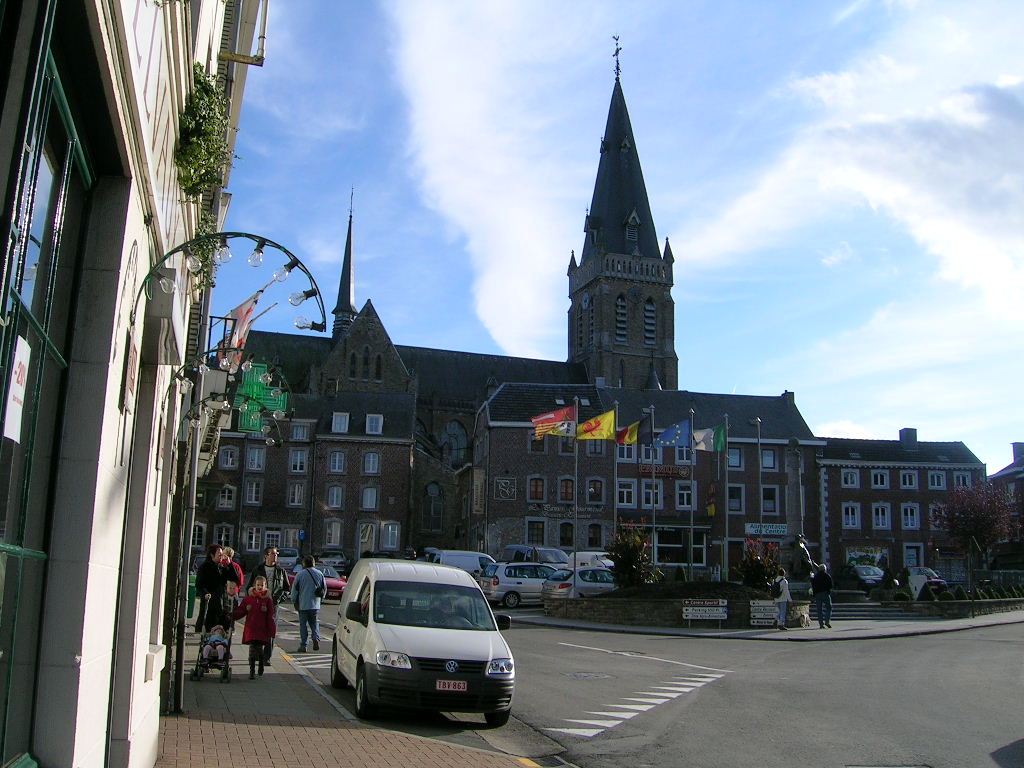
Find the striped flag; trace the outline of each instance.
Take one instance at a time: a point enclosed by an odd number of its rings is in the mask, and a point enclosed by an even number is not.
[[[619,444],[631,445],[637,442],[638,429],[640,422],[634,422],[634,423],[616,431],[616,442]]]
[[[577,429],[576,434],[576,439],[612,439],[616,437],[615,424],[615,410],[610,410],[580,424]]]
[[[545,435],[550,434],[565,436],[574,436],[576,431],[576,405],[539,415],[531,418],[535,432],[534,440],[541,440]]]

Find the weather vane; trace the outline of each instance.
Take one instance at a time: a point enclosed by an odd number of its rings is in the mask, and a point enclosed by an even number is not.
[[[619,59],[619,55],[622,49],[618,44],[619,40],[619,36],[614,34],[613,39],[615,42],[615,49],[613,55],[615,59],[615,73],[616,79],[619,79],[621,70],[620,65]]]
[[[354,184],[350,190],[350,204],[349,213],[351,218],[353,212],[354,192]]]

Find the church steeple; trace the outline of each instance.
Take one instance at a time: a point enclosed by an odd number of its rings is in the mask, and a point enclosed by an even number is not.
[[[674,303],[672,297],[674,257],[666,239],[664,253],[659,245],[635,141],[619,75],[618,45],[616,49],[616,75],[604,134],[600,146],[599,162],[592,200],[585,222],[585,241],[578,261],[571,259],[568,269],[571,305],[569,311],[569,362],[586,364],[591,381],[602,379],[615,386],[643,389],[654,380],[666,389],[677,389],[678,361],[674,346]]]
[[[332,340],[336,342],[347,331],[358,312],[355,306],[352,255],[352,226],[353,218],[351,204],[350,208],[346,241],[339,287],[337,305],[332,311],[335,318],[332,329]]]

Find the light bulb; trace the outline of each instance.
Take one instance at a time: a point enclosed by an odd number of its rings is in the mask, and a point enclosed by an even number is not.
[[[297,329],[307,329],[311,328],[311,321],[304,317],[300,316],[295,319],[294,324]]]
[[[194,428],[198,428],[201,424],[199,417],[194,416],[189,419],[190,426]]]
[[[222,401],[221,406],[221,410],[225,411],[229,411],[231,409],[231,405],[229,400],[226,399]]]
[[[268,423],[264,423],[261,428],[262,432],[265,434],[269,434],[271,427]]]
[[[267,437],[265,443],[269,446],[274,446],[275,444],[275,439],[271,437]]]
[[[280,388],[276,388],[271,391],[271,396],[275,398],[280,398],[283,394],[281,389]]]
[[[265,385],[269,385],[273,378],[269,372],[265,372],[259,376],[259,381]]]
[[[169,295],[174,294],[176,290],[176,286],[174,282],[171,278],[165,276],[160,278],[159,285],[163,292]]]
[[[238,407],[240,412],[246,412],[248,409],[248,402],[244,400],[243,400]]]
[[[179,388],[182,392],[187,393],[191,391],[193,387],[193,384],[191,380],[186,378],[178,378]]]
[[[223,265],[229,263],[233,257],[233,255],[225,240],[217,249],[214,256],[216,262]]]
[[[283,265],[274,270],[272,274],[275,281],[279,282],[283,282],[287,279],[289,275],[289,271]]]
[[[204,362],[199,364],[198,369],[199,374],[202,375],[209,374],[210,370],[209,366]]]
[[[306,300],[306,296],[304,292],[295,292],[290,294],[288,298],[289,303],[294,306],[299,306]]]
[[[199,272],[202,268],[202,262],[198,257],[193,254],[188,254],[186,261],[186,268],[191,273]]]
[[[225,356],[219,359],[218,364],[219,368],[223,370],[228,370],[231,366],[231,362],[230,358]]]
[[[248,372],[252,370],[253,364],[251,360],[247,360],[241,364],[241,368],[244,372]]]
[[[248,264],[254,267],[258,267],[262,265],[263,261],[263,248],[261,244],[258,244],[250,254],[247,260]]]
[[[283,410],[279,409],[274,410],[272,415],[275,420],[281,420],[285,418],[285,414]]]

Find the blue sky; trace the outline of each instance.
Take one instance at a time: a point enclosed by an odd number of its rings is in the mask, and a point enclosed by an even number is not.
[[[356,306],[371,299],[395,344],[565,360],[569,251],[580,251],[613,80],[612,35],[620,35],[622,80],[659,238],[671,240],[675,263],[676,341],[681,389],[771,396],[790,389],[809,426],[819,435],[895,439],[901,427],[917,427],[921,441],[963,440],[993,472],[1011,462],[1011,441],[1024,441],[1020,392],[1024,324],[1024,3],[899,0],[756,2],[460,0],[333,3],[290,0],[270,4],[266,66],[250,71],[232,175],[228,228],[262,234],[295,252],[313,273],[330,312],[334,304],[353,187]],[[224,313],[262,283],[244,264],[222,274],[213,309]],[[260,308],[281,302],[256,323],[259,329],[290,331],[296,312],[285,300],[295,278],[265,295]]]

